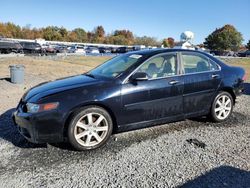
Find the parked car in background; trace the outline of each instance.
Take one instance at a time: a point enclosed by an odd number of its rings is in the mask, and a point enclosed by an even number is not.
[[[127,53],[128,52],[128,48],[126,47],[120,47],[116,49],[116,53]]]
[[[56,53],[67,53],[68,51],[67,46],[63,45],[57,45],[56,47],[55,45]]]
[[[31,42],[20,42],[21,46],[22,44],[24,54],[30,54],[41,55],[45,55],[46,51],[46,50],[42,48],[42,47],[39,43]]]
[[[132,51],[134,51],[134,48],[132,47],[120,47],[116,49],[116,53],[126,53]]]
[[[132,47],[133,51],[137,51],[146,49],[146,46],[144,45],[136,45]],[[151,47],[152,46],[148,47],[150,50]]]
[[[238,53],[237,53],[233,51],[227,51],[229,52],[225,52],[225,56],[230,57],[238,57]]]
[[[71,46],[68,50],[69,54],[70,53],[85,54],[86,52],[84,48],[84,46],[80,46],[76,45],[77,46]]]
[[[209,53],[215,56],[222,56],[233,57],[237,57],[238,55],[239,54],[233,51],[224,51],[212,50],[210,51],[209,52]]]
[[[56,54],[57,52],[56,48],[54,48],[56,47],[52,45],[48,45],[44,48],[45,50],[46,55],[52,54]]]
[[[41,84],[32,88],[23,95],[15,111],[13,118],[15,123],[23,136],[28,140],[35,143],[41,143],[60,142],[68,140],[73,147],[78,150],[88,150],[97,148],[105,144],[112,134],[182,120],[189,118],[204,116],[210,117],[214,122],[221,122],[227,120],[232,113],[236,98],[239,95],[243,92],[243,86],[246,75],[244,69],[237,67],[232,67],[225,64],[220,60],[204,52],[179,49],[157,49],[155,50],[150,50],[131,52],[115,57],[87,73]]]
[[[111,53],[117,53],[116,50],[117,52],[117,47],[111,47]]]
[[[214,56],[226,56],[227,52],[225,51],[211,50],[210,53],[211,54]]]
[[[100,53],[98,49],[99,48],[93,47],[90,47],[86,48],[86,53],[99,54]]]
[[[111,53],[111,48],[109,47],[99,47],[98,49],[100,53]]]
[[[247,51],[239,52],[238,51],[238,56],[241,57],[250,57],[250,50],[245,50]]]
[[[75,46],[67,46],[67,52],[70,53],[74,53],[75,51]]]
[[[18,53],[23,53],[23,49],[19,42],[4,40],[0,40],[0,54]]]

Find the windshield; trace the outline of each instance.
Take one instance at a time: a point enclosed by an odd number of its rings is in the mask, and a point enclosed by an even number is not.
[[[127,70],[127,69],[133,65],[137,62],[138,62],[142,55],[134,54],[123,54],[125,55],[120,55],[111,59],[107,61],[103,64],[99,66],[88,73],[95,75],[99,75],[112,78],[116,77]]]

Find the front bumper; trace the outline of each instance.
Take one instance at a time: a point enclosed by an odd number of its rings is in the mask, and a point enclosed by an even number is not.
[[[21,109],[17,109],[13,114],[12,119],[13,117],[14,124],[17,125],[19,132],[29,141],[33,143],[52,143],[61,142],[64,140],[63,133],[63,125],[60,121],[60,117],[57,111],[52,111],[34,114],[26,113],[19,110]]]

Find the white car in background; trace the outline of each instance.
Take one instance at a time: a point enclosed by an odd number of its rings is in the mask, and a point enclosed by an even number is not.
[[[86,52],[83,46],[74,46],[69,49],[69,53],[85,54],[86,54]]]

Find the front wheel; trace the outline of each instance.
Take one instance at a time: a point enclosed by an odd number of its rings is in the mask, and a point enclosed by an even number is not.
[[[214,101],[212,105],[211,112],[210,112],[212,120],[216,122],[220,122],[224,121],[229,118],[233,110],[233,99],[231,95],[227,92],[221,92],[215,97]]]
[[[112,120],[108,112],[102,108],[101,108],[97,106],[89,106],[84,108],[83,108],[73,114],[68,130],[68,138],[71,145],[77,150],[89,150],[98,148],[104,145],[107,141],[111,135],[113,129],[113,125]]]

